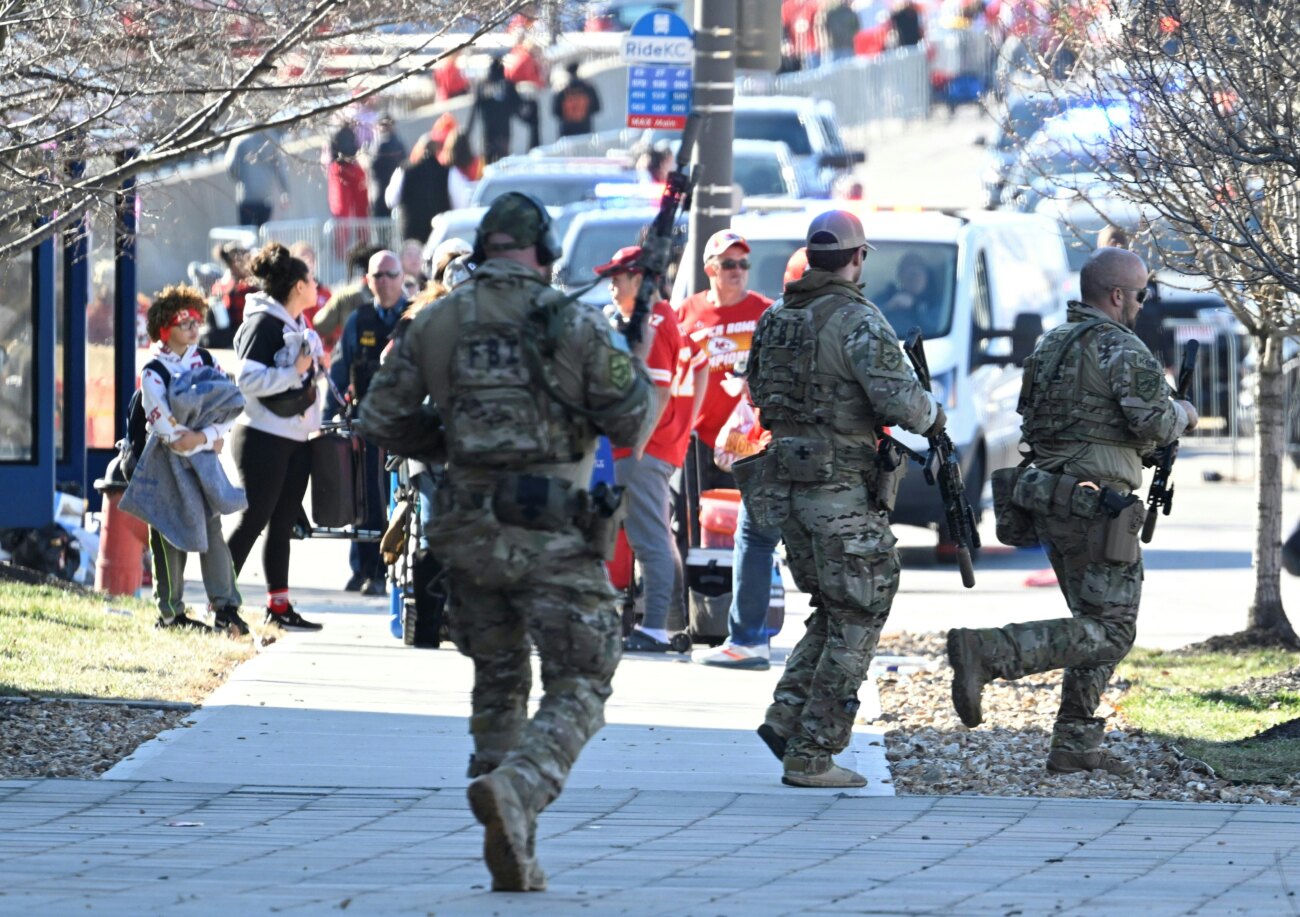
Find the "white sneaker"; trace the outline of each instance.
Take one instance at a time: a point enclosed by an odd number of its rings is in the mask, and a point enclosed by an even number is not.
[[[707,665],[737,669],[764,670],[770,669],[770,650],[767,645],[747,646],[726,642],[717,647],[692,651],[691,662]]]

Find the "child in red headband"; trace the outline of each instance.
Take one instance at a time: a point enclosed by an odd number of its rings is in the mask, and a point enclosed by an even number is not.
[[[207,310],[206,298],[193,286],[168,286],[156,296],[146,315],[148,335],[155,344],[151,351],[151,359],[141,372],[141,402],[149,435],[162,438],[176,452],[185,456],[208,450],[221,452],[230,424],[193,431],[179,424],[171,413],[169,389],[172,380],[189,370],[216,365],[211,353],[197,345]],[[232,560],[222,532],[220,515],[208,519],[208,551],[200,556],[203,579],[214,616],[214,627],[235,637],[250,633],[247,625],[237,613],[242,601],[236,585]],[[205,623],[189,616],[183,601],[184,571],[187,554],[168,542],[156,529],[150,528],[150,543],[154,572],[154,592],[160,613],[158,627],[210,630]]]

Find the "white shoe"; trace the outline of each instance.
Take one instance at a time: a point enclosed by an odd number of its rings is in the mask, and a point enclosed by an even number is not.
[[[739,669],[764,670],[770,668],[770,648],[766,645],[748,646],[731,644],[727,642],[715,648],[696,650],[691,653],[692,662],[713,666]]]

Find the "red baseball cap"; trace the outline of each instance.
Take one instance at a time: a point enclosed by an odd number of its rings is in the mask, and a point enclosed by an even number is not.
[[[624,273],[636,273],[640,272],[637,262],[641,255],[643,249],[639,246],[628,246],[619,249],[614,255],[610,261],[594,268],[594,273],[607,276]]]

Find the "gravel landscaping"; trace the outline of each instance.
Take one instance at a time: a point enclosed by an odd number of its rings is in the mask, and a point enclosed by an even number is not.
[[[1242,785],[1219,779],[1204,763],[1183,756],[1177,748],[1145,736],[1131,726],[1115,707],[1124,690],[1113,682],[1098,713],[1108,717],[1108,748],[1130,759],[1137,766],[1137,776],[1120,780],[1100,772],[1050,777],[1044,769],[1051,727],[1059,700],[1060,672],[1031,676],[1012,682],[996,681],[984,689],[984,724],[971,731],[958,720],[951,702],[951,668],[947,665],[944,634],[912,635],[902,634],[883,637],[880,654],[927,657],[940,663],[935,670],[910,674],[885,674],[878,681],[883,713],[878,723],[887,726],[887,753],[898,794],[1075,797],[1240,803],[1300,803],[1299,786]]]
[[[111,703],[42,700],[0,701],[0,779],[61,778],[90,779],[102,774],[159,733],[172,728],[191,713],[185,705],[157,708]]]

